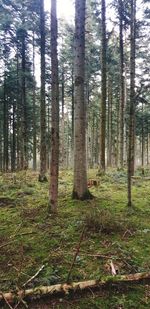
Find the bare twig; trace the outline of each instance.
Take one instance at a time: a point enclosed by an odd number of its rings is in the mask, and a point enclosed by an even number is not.
[[[22,225],[22,221],[19,225],[18,227],[17,225],[17,227],[14,234],[11,236],[10,235],[10,239],[15,238],[15,237],[21,228]]]
[[[28,281],[24,283],[23,286],[24,287],[35,279],[43,269],[44,269],[45,265],[42,265],[39,269],[32,277],[27,280]]]
[[[26,276],[30,278],[30,277],[27,273],[20,271],[17,267],[13,266],[13,267],[17,272]]]
[[[14,309],[10,304],[7,299],[3,293],[0,293],[0,294],[4,300],[6,304],[7,304],[10,309]]]
[[[21,298],[14,308],[15,309],[17,309],[20,304],[22,303],[23,304],[25,308],[29,308],[26,302],[22,299]]]
[[[133,236],[133,234],[128,228],[124,233],[122,237],[123,238],[128,234],[131,236]]]
[[[72,270],[73,270],[74,265],[76,261],[76,259],[78,255],[80,248],[83,238],[85,230],[85,226],[84,226],[80,236],[79,242],[77,246],[73,261],[70,268],[67,278],[67,284],[69,282]]]
[[[111,273],[114,277],[117,273],[114,265],[112,261],[112,259],[110,263],[111,271]]]

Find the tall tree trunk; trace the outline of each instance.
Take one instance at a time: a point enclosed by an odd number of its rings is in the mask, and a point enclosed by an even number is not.
[[[131,181],[131,177],[133,172],[134,158],[134,140],[135,128],[134,130],[135,122],[135,24],[136,4],[136,0],[131,0],[131,17],[130,36],[130,99],[129,118],[129,137],[128,156],[128,207],[132,206],[132,202]]]
[[[51,147],[50,134],[50,129],[51,113],[51,103],[50,94],[48,97],[48,102],[47,113],[48,129],[47,131],[48,135],[47,150],[47,168],[50,169],[50,151]]]
[[[57,212],[58,196],[58,185],[59,163],[59,89],[58,70],[58,66],[57,45],[57,34],[58,36],[57,21],[56,0],[51,0],[51,79],[52,83],[51,88],[52,110],[51,119],[51,151],[50,172],[50,208],[51,212],[55,213]]]
[[[64,137],[65,133],[65,125],[64,110],[64,103],[65,103],[64,99],[65,101],[64,94],[65,96],[64,91],[64,67],[62,67],[62,78],[61,91],[62,89],[61,94],[62,109],[62,113],[61,117],[62,115],[61,124],[61,158],[62,168],[66,167],[65,166],[65,135]]]
[[[147,120],[147,144],[146,142],[147,146],[147,165],[149,165],[149,124]]]
[[[3,137],[2,132],[2,124],[0,120],[0,170],[2,173],[3,169],[3,138],[2,135]]]
[[[108,132],[107,143],[108,143],[107,146],[107,165],[110,166],[112,165],[112,82],[111,77],[109,77],[108,82],[108,123],[107,121],[108,125],[108,129],[107,127]]]
[[[85,95],[84,91],[85,71],[85,0],[75,0],[75,41],[74,68],[75,72],[74,99],[74,181],[72,197],[76,199],[84,200],[92,197],[87,187],[87,174],[86,151],[86,118]]]
[[[119,106],[120,110],[119,124],[119,165],[122,169],[123,168],[124,152],[124,100],[125,102],[124,93],[124,75],[123,77],[124,69],[124,57],[123,38],[123,5],[122,0],[119,0],[118,7],[119,5],[119,41],[120,59],[120,86],[119,93],[120,91],[119,98],[120,102]]]
[[[36,88],[35,75],[35,43],[34,30],[33,32],[33,170],[36,170],[37,166],[37,156],[36,154],[37,150],[36,133],[36,91],[35,86]]]
[[[19,92],[20,88],[19,90],[19,84],[20,86],[19,81],[19,52],[18,41],[17,43],[17,52],[16,56],[17,66],[16,70],[17,68],[16,76],[17,74],[17,87],[16,104],[16,114],[17,118],[16,122],[17,122],[16,124],[17,138],[16,142],[17,154],[16,153],[17,157],[17,170],[20,170],[20,128],[21,130],[20,126],[20,122],[21,112],[20,107]]]
[[[141,144],[142,148],[142,152],[141,150],[142,154],[141,152],[142,161],[141,159],[142,163],[142,167],[144,168],[144,156],[145,152],[144,154],[145,147],[145,143],[144,130],[144,106],[142,101],[142,138],[141,136],[142,140],[141,143],[142,141],[142,146]]]
[[[16,167],[16,118],[15,120],[16,112],[16,103],[14,100],[13,105],[13,111],[12,126],[13,131],[12,134],[13,134],[12,139],[12,155],[11,166],[11,170],[14,171],[15,171]]]
[[[6,89],[6,76],[7,58],[7,50],[6,37],[6,33],[4,33],[4,75],[3,92],[3,167],[5,172],[7,172],[9,167],[9,159],[8,142],[8,103]]]
[[[101,22],[102,40],[101,45],[102,43],[101,52],[101,66],[102,70],[101,83],[101,125],[100,144],[100,171],[101,169],[104,173],[105,171],[105,148],[106,128],[106,9],[105,0],[102,0],[101,3]]]
[[[71,103],[72,103],[71,106],[71,148],[72,156],[73,158],[74,150],[74,71],[72,67],[71,82],[72,80],[71,91],[72,100]]]
[[[40,30],[41,38],[40,43],[41,63],[41,95],[40,114],[40,128],[41,132],[40,145],[40,168],[39,181],[42,182],[47,181],[46,172],[46,125],[46,113],[45,94],[45,21],[44,4],[44,0],[41,0],[40,3]]]
[[[3,142],[3,163],[4,171],[7,172],[8,170],[9,159],[8,150],[8,105],[6,93],[6,74],[4,71],[4,79],[3,96]]]
[[[21,83],[21,136],[22,140],[21,145],[21,169],[26,169],[28,165],[28,160],[27,133],[27,116],[26,97],[26,31],[24,28],[24,24],[25,22],[23,17],[23,23],[21,41]]]

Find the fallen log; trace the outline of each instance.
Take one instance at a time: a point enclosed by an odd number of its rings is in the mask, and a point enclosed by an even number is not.
[[[150,272],[146,273],[138,273],[126,275],[115,276],[108,276],[103,278],[99,280],[92,280],[80,282],[75,282],[68,284],[67,283],[63,284],[59,284],[48,286],[41,286],[29,289],[27,289],[9,292],[8,293],[0,292],[0,302],[5,301],[9,302],[11,304],[19,300],[36,298],[47,296],[52,296],[65,295],[69,293],[70,292],[79,292],[90,289],[95,289],[101,287],[106,287],[109,285],[114,285],[124,283],[138,283],[144,280],[146,280],[150,279]]]

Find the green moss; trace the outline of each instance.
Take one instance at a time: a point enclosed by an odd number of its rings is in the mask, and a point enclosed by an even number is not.
[[[1,245],[9,243],[1,248],[0,263],[0,284],[3,291],[8,290],[16,286],[20,286],[44,264],[45,268],[32,283],[33,286],[40,284],[50,284],[54,283],[65,282],[79,241],[82,229],[88,215],[90,219],[90,225],[88,221],[86,230],[77,259],[72,272],[71,279],[75,281],[93,279],[97,279],[103,276],[110,275],[109,264],[111,258],[118,267],[120,274],[129,273],[133,273],[139,271],[148,271],[150,267],[149,257],[150,255],[150,192],[149,188],[150,184],[149,180],[140,180],[140,186],[138,185],[139,181],[135,182],[133,188],[133,199],[135,207],[129,212],[127,208],[126,179],[126,171],[119,171],[109,170],[106,174],[101,176],[99,186],[90,188],[91,193],[95,196],[95,199],[86,201],[71,200],[72,186],[72,171],[61,171],[60,176],[58,216],[47,216],[48,192],[49,183],[38,183],[38,174],[30,172],[16,174],[16,181],[15,185],[11,179],[6,180],[1,177],[0,182],[0,194],[7,202],[4,207],[0,207],[0,237]],[[69,300],[69,308],[113,308],[140,308],[149,308],[150,304],[149,297],[146,296],[144,288],[136,286],[133,290],[129,288],[127,292],[118,291],[117,294],[113,291],[106,291],[101,294],[96,294],[94,299],[90,292],[88,298],[84,296],[74,302]],[[63,301],[56,304],[55,308],[63,308],[67,306]],[[89,172],[89,178],[95,177],[96,171],[93,170]],[[93,214],[96,214],[93,222]],[[98,259],[95,254],[99,254]],[[105,232],[102,232],[101,226]]]

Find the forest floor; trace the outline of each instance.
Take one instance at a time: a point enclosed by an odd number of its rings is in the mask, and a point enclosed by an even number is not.
[[[28,172],[17,173],[15,178],[12,174],[5,174],[0,176],[0,290],[4,292],[19,288],[26,282],[44,265],[43,269],[36,278],[29,283],[27,287],[65,283],[81,234],[84,224],[86,228],[77,259],[71,274],[71,281],[81,281],[101,278],[101,276],[110,275],[110,265],[111,261],[120,274],[127,274],[139,272],[148,272],[150,268],[150,177],[140,177],[141,171],[135,173],[140,176],[133,180],[133,199],[134,205],[133,209],[127,209],[127,186],[126,182],[127,176],[125,171],[110,170],[103,176],[99,178],[99,186],[89,188],[96,199],[82,202],[71,199],[72,185],[72,171],[61,171],[59,182],[59,208],[57,216],[47,215],[48,203],[48,183],[38,183],[38,173]],[[109,289],[94,292],[90,290],[82,295],[68,295],[64,299],[60,298],[29,303],[29,308],[54,308],[58,309],[67,308],[78,308],[89,309],[96,308],[107,309],[150,308],[150,284],[136,285],[131,284],[117,289]],[[96,171],[92,170],[88,173],[90,179],[96,179]],[[146,170],[146,175],[150,176],[150,170]],[[1,308],[9,308],[6,304]]]

